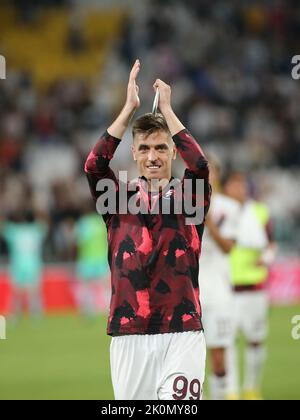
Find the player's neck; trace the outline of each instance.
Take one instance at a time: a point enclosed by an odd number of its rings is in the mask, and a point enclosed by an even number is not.
[[[171,177],[168,178],[170,179],[163,178],[165,179],[147,179],[148,189],[149,192],[158,192],[161,190],[165,189],[168,184],[169,184]]]

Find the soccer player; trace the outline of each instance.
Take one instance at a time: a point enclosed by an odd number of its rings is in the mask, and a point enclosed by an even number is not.
[[[213,191],[209,214],[206,220],[206,229],[204,236],[200,267],[199,280],[203,313],[203,323],[207,347],[210,351],[211,361],[211,374],[209,382],[210,392],[210,398],[214,400],[225,400],[227,391],[227,379],[225,363],[225,351],[231,344],[233,337],[232,291],[230,273],[229,254],[235,242],[237,231],[237,221],[239,217],[240,207],[239,203],[221,193],[221,168],[216,159],[212,158],[209,162],[210,170],[210,181]],[[226,177],[224,181],[226,186]]]
[[[47,226],[44,220],[35,220],[29,212],[24,212],[20,210],[13,221],[6,221],[2,223],[1,230],[2,235],[7,244],[9,253],[9,270],[13,288],[13,296],[12,313],[16,319],[20,316],[22,309],[22,302],[25,294],[28,299],[30,314],[36,317],[40,315],[42,310],[40,285],[42,269],[43,265],[42,252],[43,243],[47,233]]]
[[[106,227],[104,223],[91,207],[90,203],[86,203],[84,207],[84,213],[77,222],[75,226],[75,233],[77,253],[77,260],[76,269],[77,277],[79,282],[76,295],[79,309],[82,315],[87,316],[92,316],[96,314],[98,308],[104,311],[107,309],[106,294],[106,286],[109,270],[107,259],[107,252]]]
[[[137,400],[168,400],[201,399],[205,370],[206,346],[202,328],[198,281],[199,259],[204,223],[188,224],[184,212],[165,214],[160,210],[156,212],[115,212],[111,212],[103,215],[108,231],[109,261],[111,272],[112,294],[107,333],[113,336],[110,351],[112,380],[116,399]],[[134,121],[132,153],[140,174],[133,191],[128,191],[128,205],[133,195],[148,208],[160,208],[167,202],[171,203],[170,208],[174,209],[177,199],[178,188],[171,188],[170,181],[175,181],[171,176],[172,163],[178,150],[187,167],[183,181],[177,181],[181,188],[185,188],[184,180],[190,180],[193,189],[183,193],[191,196],[206,215],[209,206],[210,194],[208,163],[199,145],[173,112],[171,104],[171,88],[159,79],[154,82],[154,89],[160,91],[159,108],[162,114],[146,114]],[[101,192],[97,186],[98,180],[109,179],[114,182],[116,194],[120,192],[120,183],[109,165],[134,113],[140,104],[136,79],[140,70],[140,63],[137,59],[130,74],[125,106],[117,118],[100,139],[91,152],[86,162],[85,169],[94,199],[101,198]],[[196,188],[199,183],[204,186],[204,194],[198,194]],[[159,181],[161,188],[154,188]]]
[[[237,172],[233,172],[226,187],[227,194],[241,203],[242,208],[238,223],[237,241],[231,253],[231,264],[232,280],[234,287],[234,303],[233,307],[234,317],[234,331],[236,336],[238,332],[242,332],[245,337],[247,345],[245,361],[244,398],[250,400],[261,399],[261,381],[266,352],[264,343],[267,337],[268,325],[268,298],[265,286],[268,274],[268,266],[273,260],[275,256],[275,245],[272,239],[269,209],[262,203],[249,199],[247,184],[247,180],[244,174]],[[229,379],[228,398],[233,399],[239,399],[238,363],[237,365],[235,346],[233,344],[228,351],[228,365]]]

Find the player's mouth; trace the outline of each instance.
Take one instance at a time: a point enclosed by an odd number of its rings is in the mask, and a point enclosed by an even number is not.
[[[161,167],[161,165],[149,165],[145,167],[147,168],[147,169],[151,171],[159,170]]]

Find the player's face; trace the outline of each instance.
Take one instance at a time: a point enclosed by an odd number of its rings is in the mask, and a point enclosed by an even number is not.
[[[139,134],[135,136],[134,143],[132,147],[133,156],[137,164],[140,175],[145,177],[147,179],[155,179],[159,180],[166,179],[169,181],[171,177],[172,161],[176,159],[176,149],[170,134],[164,131],[160,130],[149,135]]]
[[[225,193],[231,197],[232,198],[240,202],[240,203],[244,203],[247,200],[248,196],[248,185],[247,180],[245,176],[241,174],[235,174],[228,180],[224,188]]]

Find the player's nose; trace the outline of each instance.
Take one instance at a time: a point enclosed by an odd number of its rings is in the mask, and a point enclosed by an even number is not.
[[[148,161],[152,163],[156,161],[157,159],[157,154],[155,150],[156,149],[150,149],[148,156]]]

